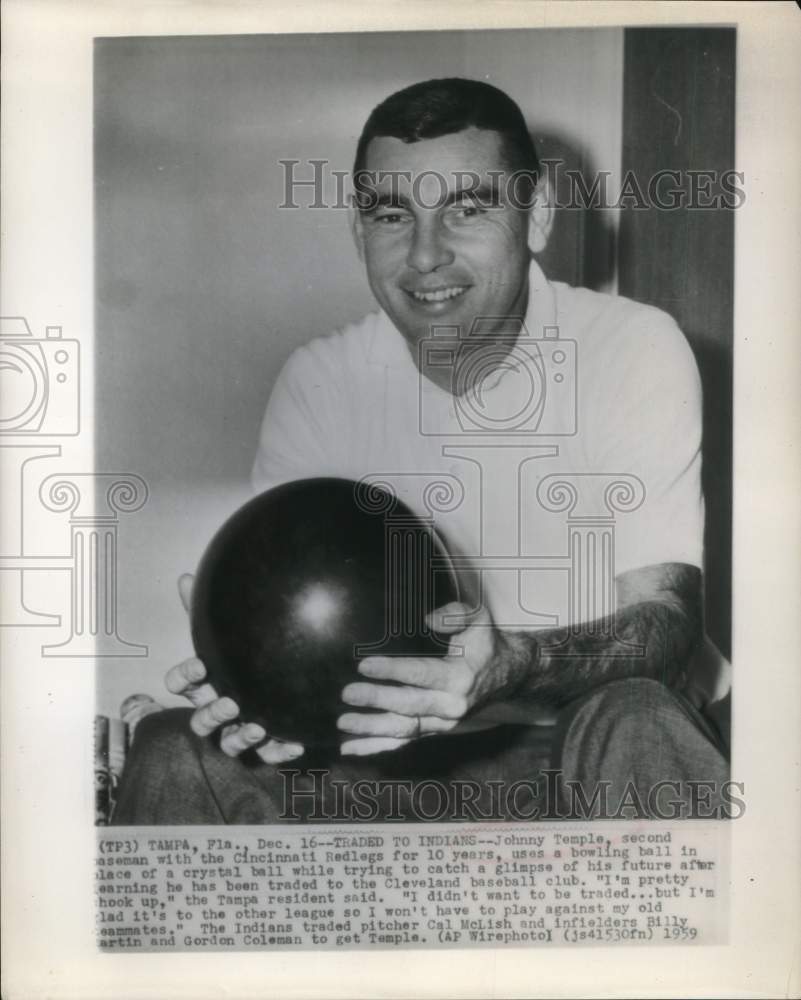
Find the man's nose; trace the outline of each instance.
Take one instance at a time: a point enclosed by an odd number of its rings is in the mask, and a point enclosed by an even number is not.
[[[414,231],[407,259],[407,265],[421,273],[426,273],[453,262],[454,255],[448,244],[447,239],[440,222],[436,220],[425,220],[417,223],[414,227]]]

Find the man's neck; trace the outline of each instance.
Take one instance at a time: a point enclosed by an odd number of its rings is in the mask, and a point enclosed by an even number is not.
[[[462,395],[474,388],[478,382],[484,382],[493,371],[502,369],[504,361],[513,350],[520,334],[521,326],[519,322],[486,334],[475,340],[455,337],[451,340],[447,338],[437,339],[437,353],[441,356],[440,350],[451,352],[454,362],[448,365],[423,363],[421,368],[419,353],[415,360],[423,376],[443,390],[454,395]],[[483,362],[484,357],[491,366]]]

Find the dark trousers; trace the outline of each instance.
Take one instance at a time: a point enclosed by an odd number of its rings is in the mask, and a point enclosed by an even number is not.
[[[309,751],[300,761],[279,767],[263,763],[252,751],[237,760],[224,755],[213,739],[196,737],[189,728],[190,709],[172,709],[146,717],[140,724],[125,768],[113,820],[114,825],[257,824],[292,822],[518,820],[569,818],[675,818],[720,815],[729,771],[725,751],[715,731],[689,703],[657,682],[646,679],[630,679],[608,683],[563,709],[555,726],[507,725],[484,731],[426,737],[395,751],[368,757],[342,757],[333,751]]]

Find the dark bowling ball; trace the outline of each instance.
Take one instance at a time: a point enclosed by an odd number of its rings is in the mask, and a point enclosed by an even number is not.
[[[343,479],[321,478],[290,482],[261,494],[237,511],[213,538],[200,564],[193,591],[191,620],[194,645],[218,694],[232,697],[240,707],[242,721],[259,722],[270,736],[311,746],[333,746],[344,738],[334,723],[348,708],[340,699],[345,684],[360,678],[355,665],[366,655],[446,655],[448,641],[429,632],[424,617],[435,608],[459,599],[455,574],[445,549],[432,527],[396,498],[380,488]]]

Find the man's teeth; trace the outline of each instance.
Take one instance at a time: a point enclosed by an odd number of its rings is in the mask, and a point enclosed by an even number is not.
[[[444,301],[461,294],[466,290],[464,286],[454,286],[447,288],[428,292],[414,291],[413,295],[416,300],[426,302],[433,302]]]

